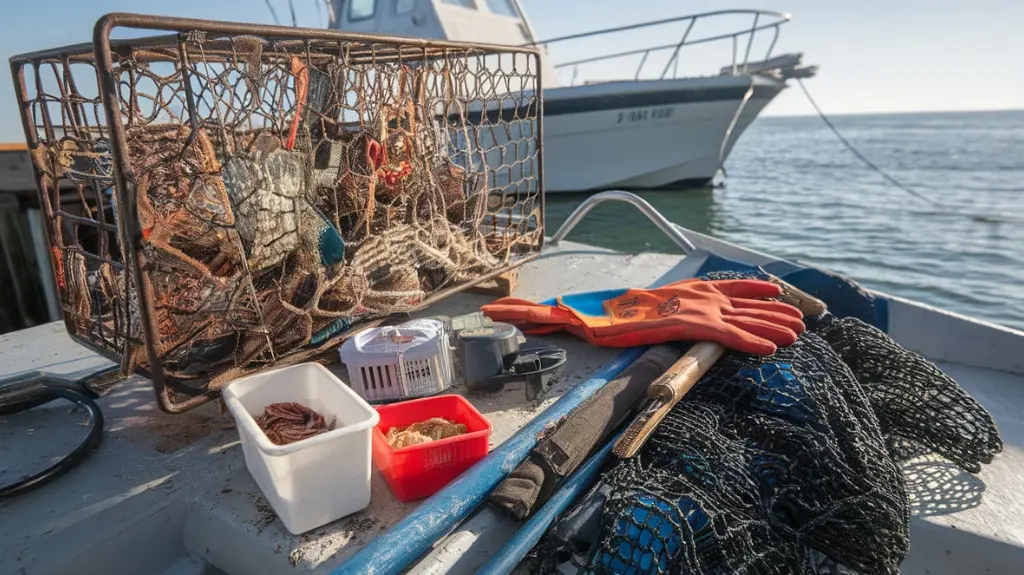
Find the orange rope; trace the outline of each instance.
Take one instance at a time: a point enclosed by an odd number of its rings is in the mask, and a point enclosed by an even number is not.
[[[296,111],[291,126],[288,140],[284,149],[293,150],[298,130],[302,117],[302,113],[308,94],[309,74],[308,67],[300,61],[298,57],[292,57],[291,72],[296,78]]]

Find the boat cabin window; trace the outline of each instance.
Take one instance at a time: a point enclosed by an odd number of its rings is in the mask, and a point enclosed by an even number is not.
[[[410,12],[414,9],[416,4],[416,0],[395,0],[395,15],[400,16],[404,15]]]
[[[490,10],[494,13],[500,15],[514,17],[518,18],[519,16],[511,0],[487,0],[487,4]]]
[[[349,0],[348,21],[353,22],[369,19],[374,17],[376,10],[377,0]]]
[[[470,9],[476,9],[476,5],[474,0],[442,0],[443,3],[460,6]]]

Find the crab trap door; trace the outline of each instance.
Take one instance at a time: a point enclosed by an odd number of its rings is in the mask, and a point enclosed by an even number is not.
[[[394,313],[411,311],[515,267],[539,253],[543,238],[538,63],[536,50],[386,38],[354,38],[341,32],[115,14],[100,20],[93,55],[76,48],[54,51],[45,67],[26,57],[30,80],[22,83],[27,131],[45,199],[57,198],[56,181],[67,181],[86,214],[72,220],[58,204],[50,202],[50,237],[64,281],[62,294],[70,330],[113,355],[121,355],[153,379],[163,409],[179,412],[210,399],[225,382],[263,368],[297,363],[334,347],[356,327]],[[82,235],[56,229],[71,222],[97,229],[95,258],[79,247]],[[144,30],[174,32],[139,39]],[[87,98],[77,95],[84,85],[94,90]]]
[[[131,303],[132,280],[122,252],[116,224],[109,131],[100,96],[98,74],[91,46],[81,46],[11,58],[11,67],[27,145],[32,164],[59,303],[67,331],[74,340],[108,358],[129,360],[141,346],[141,333],[136,310]]]

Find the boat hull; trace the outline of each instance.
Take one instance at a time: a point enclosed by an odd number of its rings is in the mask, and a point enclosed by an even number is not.
[[[605,189],[665,189],[704,186],[710,182],[743,132],[786,85],[783,81],[765,77],[732,76],[659,81],[620,82],[545,91],[544,116],[545,191],[549,193],[595,191]],[[754,91],[743,107],[723,149],[722,143],[751,83]]]

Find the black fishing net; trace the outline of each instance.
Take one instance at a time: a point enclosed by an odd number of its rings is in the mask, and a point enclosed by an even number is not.
[[[828,315],[811,327],[824,338],[853,371],[868,397],[894,456],[901,459],[906,455],[924,452],[934,452],[975,474],[1002,449],[1002,442],[990,414],[972,397],[951,378],[930,362],[900,346],[878,329],[855,318],[838,318]]]
[[[904,477],[896,462],[909,445],[915,452],[934,451],[973,471],[1002,448],[990,415],[950,378],[925,359],[902,348],[884,333],[855,319],[827,316],[812,322],[796,344],[767,357],[728,352],[668,416],[635,458],[613,461],[600,482],[552,527],[525,564],[533,572],[560,572],[573,565],[582,573],[816,574],[821,573],[897,574],[909,547],[909,504]]]

